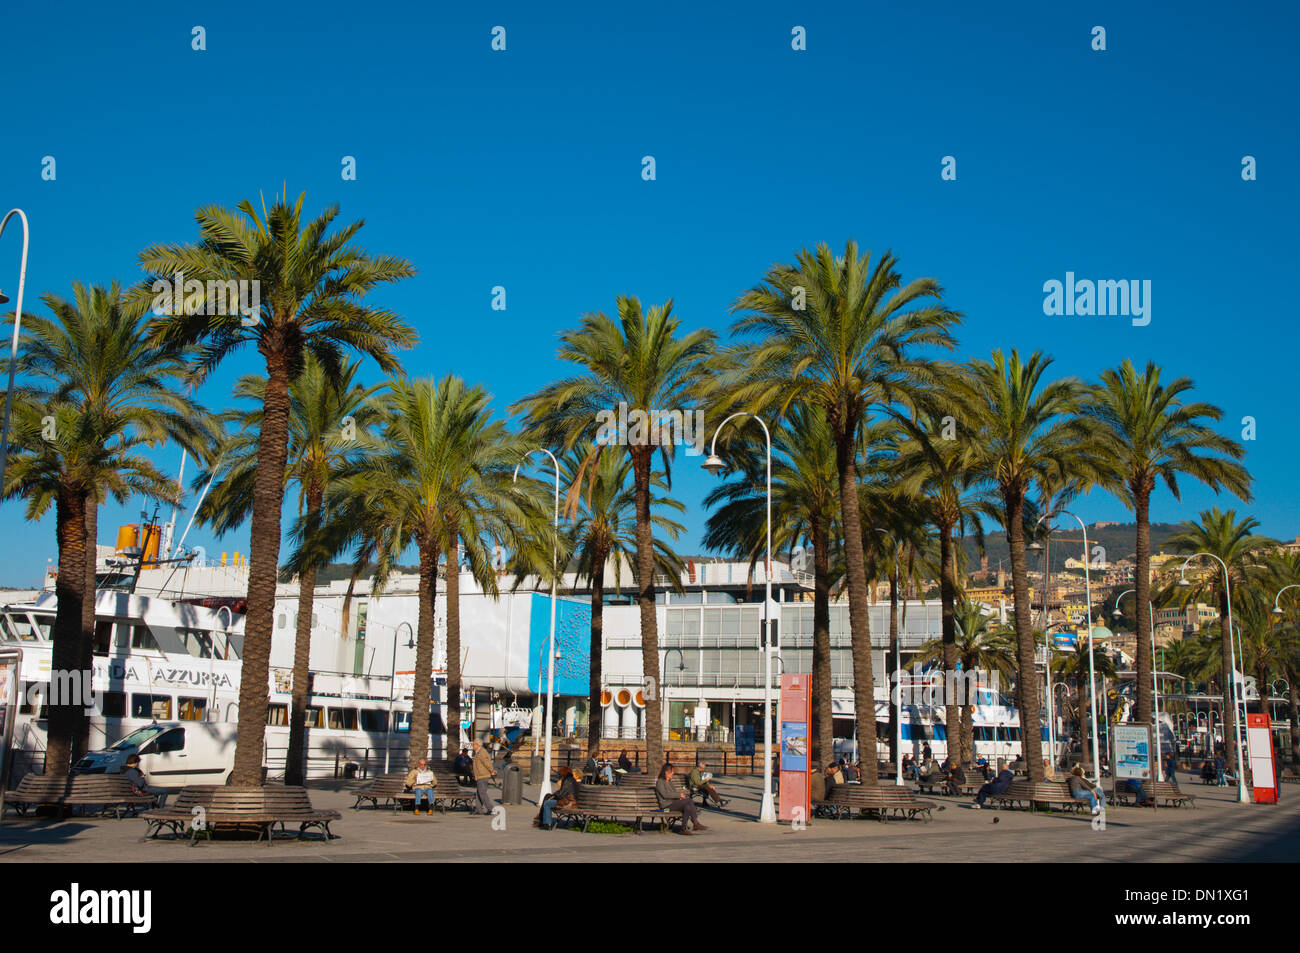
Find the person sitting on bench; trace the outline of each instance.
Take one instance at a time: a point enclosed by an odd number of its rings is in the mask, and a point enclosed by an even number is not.
[[[962,787],[966,782],[966,776],[964,770],[958,761],[950,758],[945,783],[945,793],[951,796],[960,796]]]
[[[413,810],[416,815],[420,814],[421,799],[425,803],[427,815],[433,815],[432,802],[432,796],[433,790],[436,785],[436,779],[432,770],[428,766],[426,758],[420,758],[417,767],[409,771],[406,778],[406,785],[414,795],[413,804]]]
[[[983,785],[978,792],[973,808],[981,809],[986,799],[992,795],[1000,795],[1007,791],[1014,779],[1014,775],[1009,765],[1004,765],[1000,773],[991,781]]]
[[[575,806],[580,780],[580,772],[575,778],[575,772],[567,767],[560,767],[559,772],[560,780],[558,790],[546,796],[542,803],[538,817],[534,822],[536,826],[550,827],[552,823],[554,810],[558,807],[563,809]]]
[[[1096,788],[1084,777],[1082,767],[1076,763],[1067,779],[1071,796],[1076,800],[1089,802],[1092,814],[1097,815],[1100,810],[1100,800]]]
[[[699,822],[700,810],[689,797],[682,796],[674,788],[671,782],[675,772],[672,763],[665,763],[660,772],[654,788],[657,800],[661,809],[671,811],[680,811],[683,817],[682,830],[683,835],[691,833],[688,823],[697,831],[703,831],[709,829]]]
[[[122,775],[131,783],[133,792],[138,796],[151,796],[157,799],[156,803],[159,808],[165,807],[168,793],[165,789],[149,785],[146,778],[140,769],[140,757],[136,754],[130,754],[127,759]]]
[[[636,773],[638,769],[634,765],[628,755],[627,749],[623,749],[620,754],[617,760],[618,766],[616,770],[620,773],[627,774]]]
[[[728,805],[729,801],[720,797],[711,783],[712,774],[705,770],[705,764],[701,761],[692,769],[688,777],[687,785],[689,790],[702,792],[718,806],[724,808]]]
[[[1138,806],[1149,807],[1154,805],[1154,801],[1149,798],[1146,792],[1143,780],[1136,778],[1128,778],[1126,781],[1127,788],[1136,796]]]

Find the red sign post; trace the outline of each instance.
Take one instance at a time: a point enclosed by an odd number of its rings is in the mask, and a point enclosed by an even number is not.
[[[782,679],[780,701],[780,739],[779,820],[805,823],[809,820],[811,807],[810,710],[811,674],[783,674]]]
[[[1247,727],[1247,744],[1254,800],[1257,803],[1278,803],[1278,783],[1272,743],[1270,715],[1261,713],[1248,713],[1246,717]]]

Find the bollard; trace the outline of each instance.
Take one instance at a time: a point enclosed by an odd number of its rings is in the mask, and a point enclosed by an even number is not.
[[[501,773],[502,779],[501,783],[502,789],[501,804],[522,804],[522,771],[517,765],[509,764],[504,767]]]
[[[531,784],[539,784],[543,781],[544,759],[540,756],[535,756],[531,758],[529,780]]]

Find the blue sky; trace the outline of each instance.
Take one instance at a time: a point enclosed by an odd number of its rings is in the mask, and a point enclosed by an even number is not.
[[[21,5],[6,11],[6,33],[23,39],[0,60],[6,100],[0,203],[23,207],[32,221],[27,308],[45,291],[140,277],[136,254],[151,242],[195,239],[194,209],[288,189],[314,211],[337,201],[344,221],[364,217],[363,246],[411,258],[420,275],[379,295],[418,328],[421,343],[404,358],[411,374],[457,373],[490,388],[500,409],[565,371],[554,358],[555,336],[587,310],[612,310],[618,293],[656,304],[671,296],[686,327],[727,328],[729,304],[773,263],[817,242],[894,250],[904,277],[935,276],[964,317],[959,356],[1012,347],[1052,353],[1056,372],[1089,378],[1127,357],[1195,380],[1197,396],[1224,408],[1223,432],[1240,438],[1245,415],[1258,421],[1246,458],[1257,484],[1249,507],[1268,535],[1300,534],[1292,476],[1300,430],[1293,407],[1294,328],[1286,291],[1300,280],[1296,251],[1294,4],[1184,4],[1138,9],[1119,3],[933,3],[911,9],[855,4],[631,5],[568,4],[560,12],[507,2],[451,14],[430,5],[223,4]],[[1070,271],[1080,278],[1151,280],[1152,323],[1136,328],[1124,317],[1044,316],[1042,283]],[[0,507],[0,533],[22,544],[0,551],[0,584],[35,584],[55,551],[53,516],[29,525],[16,502]],[[709,478],[682,456],[675,488],[691,508],[683,551],[696,551]],[[1190,519],[1215,496],[1188,483],[1181,504],[1161,489],[1153,501],[1154,520]],[[225,407],[235,374],[261,368],[250,348],[214,377],[200,397]],[[13,225],[0,242],[0,288],[14,296],[19,241]],[[1085,520],[1126,518],[1116,500],[1097,492],[1074,507]],[[101,512],[102,543],[139,514],[140,501]],[[213,551],[247,549],[246,532],[217,541],[199,531],[188,539]],[[494,285],[507,288],[507,311],[489,309]],[[956,157],[957,180],[940,180],[941,157]],[[341,181],[342,156],[356,156],[357,180]],[[493,26],[506,27],[507,51],[490,50]],[[641,180],[641,156],[655,156],[657,180]],[[1257,157],[1258,180],[1242,181],[1244,155]],[[807,28],[807,51],[791,50],[793,26]],[[42,157],[56,157],[57,179],[41,180]],[[193,26],[205,27],[207,50],[191,50]],[[1090,49],[1095,25],[1106,27],[1106,51]],[[169,450],[158,459],[174,469],[180,453]]]

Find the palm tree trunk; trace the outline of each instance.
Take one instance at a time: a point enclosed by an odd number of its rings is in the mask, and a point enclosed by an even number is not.
[[[416,647],[414,663],[414,676],[409,734],[408,766],[415,766],[420,758],[427,756],[429,744],[429,718],[433,652],[435,639],[435,608],[438,552],[433,541],[427,537],[418,541],[419,557],[419,572]]]
[[[650,482],[653,446],[630,446],[633,464],[636,523],[636,571],[637,601],[639,609],[643,676],[655,692],[655,703],[648,703],[645,709],[646,725],[646,770],[658,772],[663,758],[662,720],[659,699],[662,693],[658,649],[657,612],[655,602],[653,541],[650,508]]]
[[[588,752],[599,745],[603,731],[601,696],[603,677],[603,583],[608,551],[601,547],[594,547],[592,554],[592,587],[591,600],[590,665],[588,731]]]
[[[238,715],[238,732],[232,777],[234,786],[261,786],[264,742],[268,703],[269,667],[278,576],[284,479],[287,456],[290,403],[288,393],[290,376],[287,355],[273,342],[264,340],[262,347],[267,366],[262,425],[259,438],[251,520],[249,574]]]
[[[960,717],[961,718],[959,748],[961,764],[969,764],[974,762],[973,749],[973,704],[968,703],[962,706]]]
[[[82,614],[86,581],[85,558],[85,495],[81,491],[60,488],[56,502],[56,513],[59,565],[56,586],[57,604],[53,635],[45,775],[65,778],[69,773],[82,691],[68,692],[78,685],[81,656]],[[76,698],[66,697],[76,693]]]
[[[940,524],[940,565],[941,628],[945,679],[945,725],[946,745],[950,758],[953,753],[953,728],[957,726],[960,718],[957,694],[958,689],[955,606],[956,592],[956,560],[952,537],[953,526],[945,522]]]
[[[813,684],[814,696],[812,709],[813,721],[814,765],[819,769],[833,758],[833,714],[830,633],[830,579],[829,532],[824,520],[815,519],[812,525],[814,580],[813,632]]]
[[[460,741],[462,677],[461,664],[461,640],[459,607],[459,577],[460,573],[459,550],[459,533],[452,530],[445,560],[446,588],[447,701],[448,711],[444,743],[445,757],[451,757],[453,746],[458,750]],[[471,724],[471,737],[474,730]]]
[[[296,629],[289,731],[285,770],[285,784],[290,785],[302,785],[305,780],[306,727],[305,723],[310,675],[311,626],[317,569],[313,561],[301,571],[299,581],[298,615]],[[319,525],[323,491],[317,481],[311,480],[307,488],[306,515],[307,540],[314,533]],[[348,632],[345,623],[344,636]]]
[[[82,606],[81,627],[81,669],[83,682],[88,685],[93,677],[93,662],[95,630],[97,543],[97,525],[98,503],[93,494],[87,494],[85,513],[86,539],[86,588]],[[90,748],[90,719],[83,706],[77,709],[76,723],[71,754],[71,763],[75,764]]]
[[[1136,568],[1135,572],[1136,628],[1135,666],[1137,711],[1136,720],[1143,725],[1151,725],[1153,710],[1153,678],[1151,652],[1152,642],[1150,605],[1150,553],[1149,490],[1144,487],[1134,487],[1136,528]]]
[[[855,425],[836,434],[836,460],[840,483],[840,500],[844,539],[854,685],[855,713],[862,783],[877,785],[879,780],[873,669],[868,596],[855,460]]]
[[[1228,602],[1226,591],[1219,590],[1219,603],[1221,626],[1221,654],[1223,694],[1223,723],[1225,751],[1225,758],[1231,770],[1236,770],[1237,711],[1233,701],[1235,661],[1232,651],[1231,629],[1229,625]]]
[[[1043,781],[1042,750],[1036,666],[1036,650],[1032,622],[1032,608],[1029,598],[1023,519],[1024,496],[1020,490],[1012,488],[1004,492],[1007,528],[1009,537],[1013,582],[1013,595],[1017,641],[1017,700],[1020,716],[1022,752],[1032,781]]]

